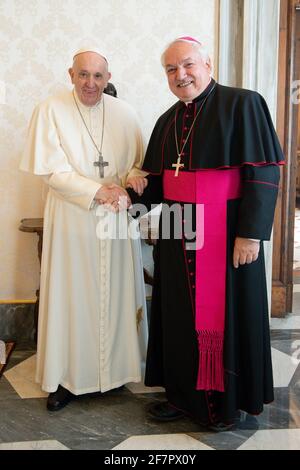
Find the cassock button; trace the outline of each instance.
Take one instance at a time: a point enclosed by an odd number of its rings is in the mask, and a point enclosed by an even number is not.
[[[192,288],[195,289],[195,285],[193,285]]]
[[[190,259],[189,258],[188,263],[191,263],[193,261]]]
[[[194,273],[190,273],[190,276],[194,276]]]

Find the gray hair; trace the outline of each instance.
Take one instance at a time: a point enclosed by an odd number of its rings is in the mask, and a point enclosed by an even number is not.
[[[164,50],[161,56],[161,63],[164,68],[165,66],[165,55],[168,49],[175,44],[179,42],[182,42],[187,43],[193,46],[199,54],[201,58],[205,61],[211,60],[210,59],[209,55],[205,47],[200,43],[181,38],[174,40],[167,45]]]

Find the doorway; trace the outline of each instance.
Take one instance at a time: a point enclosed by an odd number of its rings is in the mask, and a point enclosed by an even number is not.
[[[296,202],[294,228],[294,248],[293,271],[293,283],[299,285],[298,289],[300,289],[300,113],[298,109],[298,115],[297,138],[297,163],[296,186]]]
[[[278,81],[277,130],[287,163],[282,170],[281,183],[275,217],[274,226],[272,285],[272,317],[284,317],[287,313],[292,312],[293,284],[294,238],[296,203],[296,185],[298,168],[297,164],[298,132],[300,89],[300,5],[299,0],[281,0],[280,13]]]

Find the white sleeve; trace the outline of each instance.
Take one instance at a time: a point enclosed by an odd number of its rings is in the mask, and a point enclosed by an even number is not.
[[[73,170],[73,169],[61,145],[56,126],[55,120],[51,106],[46,103],[43,103],[35,108],[30,123],[27,136],[24,147],[20,164],[20,169],[37,175],[49,175],[55,172],[68,172]]]
[[[94,207],[94,199],[96,192],[100,189],[102,185],[90,179],[80,175],[74,171],[69,172],[55,173],[43,177],[43,180],[62,197],[69,202],[77,205],[84,209],[89,210]]]
[[[50,100],[38,105],[35,109],[32,116],[21,162],[19,169],[43,176],[43,180],[61,196],[67,201],[87,210],[91,208],[95,194],[101,185],[93,180],[83,176],[76,172],[70,163],[68,157],[61,145],[56,126],[55,117]]]
[[[144,140],[138,120],[136,114],[131,109],[131,131],[132,133],[131,138],[131,142],[135,142],[134,153],[134,157],[132,161],[131,167],[129,171],[124,179],[123,184],[126,188],[128,178],[138,176],[146,177],[149,174],[141,169],[144,160],[145,148],[145,144]],[[128,128],[130,123],[127,123]]]

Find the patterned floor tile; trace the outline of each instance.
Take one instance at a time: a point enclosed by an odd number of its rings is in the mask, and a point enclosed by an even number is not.
[[[157,393],[159,389],[149,389],[140,384],[129,384],[120,391],[109,392],[100,396],[90,395],[79,397],[58,413],[47,412],[45,395],[37,392],[34,380],[35,356],[32,351],[14,351],[10,359],[7,370],[0,380],[0,405],[1,409],[0,432],[0,449],[39,448],[96,449],[134,450],[139,449],[164,450],[190,449],[221,449],[272,448],[273,442],[277,441],[276,448],[299,448],[300,416],[300,328],[296,329],[300,315],[292,314],[281,322],[285,329],[274,328],[271,333],[275,386],[275,400],[264,408],[263,413],[258,416],[252,416],[245,413],[235,429],[225,433],[216,433],[210,432],[188,418],[176,422],[164,423],[156,422],[147,417],[146,410],[151,403],[164,399],[163,393]],[[300,292],[297,292],[294,299],[300,299]],[[296,303],[298,314],[300,302]]]
[[[160,393],[165,392],[165,389],[161,387],[146,387],[143,383],[139,382],[141,383],[130,383],[126,384],[126,388],[135,394],[140,393]]]
[[[39,441],[28,441],[16,442],[4,443],[0,444],[0,450],[68,450],[68,448],[59,442],[55,440],[43,440]]]
[[[35,382],[36,356],[35,354],[13,367],[4,373],[5,378],[7,379],[21,398],[40,398],[48,396],[48,394],[41,390],[40,386]]]
[[[288,387],[291,380],[300,362],[300,361],[296,356],[292,356],[284,353],[276,349],[272,348],[273,375],[274,387]]]
[[[114,448],[114,450],[162,450],[166,451],[173,450],[214,450],[213,448],[185,434],[164,434],[162,435],[154,435],[136,436],[132,436],[121,443]]]
[[[289,329],[287,330],[296,329],[300,329],[300,315],[293,314],[289,314],[284,318],[271,318],[270,325],[271,330],[276,330]]]
[[[274,430],[268,430],[258,431],[236,450],[300,450],[300,429],[276,429]]]

